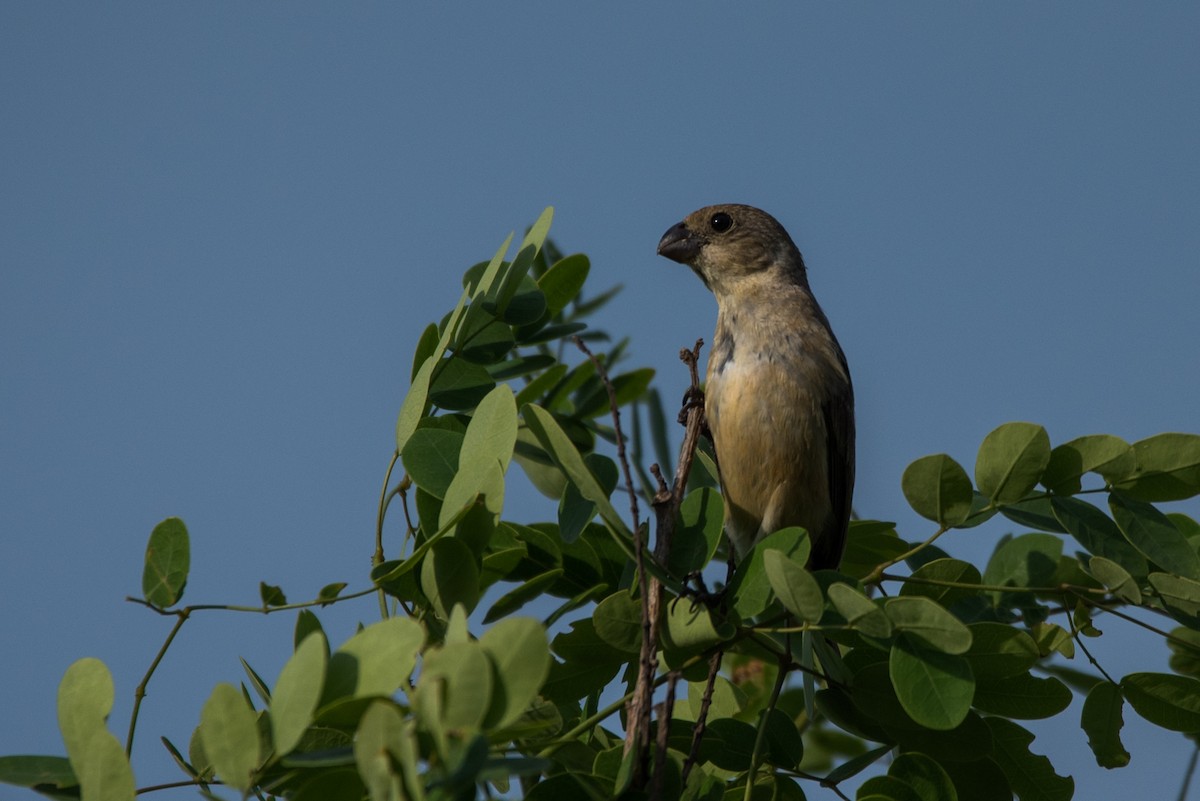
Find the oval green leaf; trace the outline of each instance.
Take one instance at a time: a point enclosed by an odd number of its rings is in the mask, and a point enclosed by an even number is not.
[[[985,437],[979,449],[975,469],[976,483],[980,491],[998,505],[1017,502],[1030,492],[1039,481],[1049,461],[1051,451],[1049,438],[1043,426],[1024,422],[1013,422],[999,426]]]
[[[143,576],[143,597],[149,603],[160,608],[167,608],[179,602],[186,584],[190,567],[190,552],[188,531],[180,517],[170,517],[157,524],[152,532],[146,549]]]
[[[952,527],[964,521],[970,513],[973,497],[973,488],[966,472],[956,461],[946,454],[938,454],[923,457],[910,464],[905,470],[902,477],[902,490],[909,503],[918,514],[945,527]]]

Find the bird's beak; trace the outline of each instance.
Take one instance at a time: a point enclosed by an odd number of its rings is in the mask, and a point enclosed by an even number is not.
[[[700,244],[696,237],[694,237],[684,223],[680,222],[668,229],[661,238],[656,251],[660,255],[682,264],[691,264],[699,254]]]

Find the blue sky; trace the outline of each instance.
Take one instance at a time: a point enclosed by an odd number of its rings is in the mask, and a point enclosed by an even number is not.
[[[930,532],[904,505],[898,478],[913,458],[944,450],[970,468],[981,437],[1009,419],[1044,423],[1054,442],[1101,431],[1133,440],[1165,430],[1200,431],[1200,47],[1200,6],[1190,3],[660,5],[483,4],[454,10],[379,4],[2,4],[0,8],[0,616],[0,753],[62,753],[53,715],[56,684],[74,658],[100,656],[117,676],[113,728],[123,736],[134,688],[170,623],[121,600],[140,591],[142,548],[155,522],[179,514],[192,530],[193,566],[186,601],[255,603],[260,579],[303,599],[331,580],[365,585],[377,499],[417,333],[455,301],[460,273],[554,204],[553,236],[563,249],[591,255],[593,289],[625,284],[601,323],[633,339],[631,364],[656,366],[665,397],[686,386],[677,349],[711,333],[716,304],[690,272],[653,254],[660,233],[692,209],[714,202],[751,202],[778,216],[806,254],[812,283],[848,354],[859,398],[859,514],[895,520],[911,540]],[[273,678],[288,650],[292,618],[207,616],[190,621],[149,689],[134,759],[140,785],[177,778],[156,737],[185,743],[213,683],[240,679],[239,655]],[[1061,773],[1075,774],[1078,798],[1175,796],[1189,751],[1182,738],[1159,734],[1126,711],[1131,768],[1101,773],[1074,723],[1030,724]],[[1112,671],[1165,668],[1161,644],[1110,622],[1094,649]],[[981,560],[1006,528],[998,523],[941,540],[954,554]],[[322,617],[335,641],[374,614],[371,602],[332,609]],[[546,519],[553,509],[530,495],[508,505],[514,519]]]

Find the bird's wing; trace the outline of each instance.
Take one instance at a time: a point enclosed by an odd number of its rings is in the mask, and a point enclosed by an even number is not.
[[[855,473],[855,432],[852,388],[847,386],[845,394],[828,400],[822,408],[827,439],[826,445],[827,467],[831,510],[836,528],[827,536],[819,538],[815,543],[810,563],[813,569],[836,568],[843,553],[850,514]]]

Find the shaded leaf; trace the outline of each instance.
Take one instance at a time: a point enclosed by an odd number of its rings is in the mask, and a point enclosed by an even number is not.
[[[981,584],[982,578],[977,568],[968,562],[950,558],[942,558],[925,563],[912,572],[911,580],[905,581],[900,590],[900,597],[910,597],[919,596],[928,598],[948,608],[958,601],[978,594],[982,591],[969,586]],[[940,582],[952,583],[967,586],[946,586]]]
[[[1200,556],[1167,517],[1149,504],[1126,497],[1114,492],[1109,495],[1109,504],[1118,527],[1130,543],[1151,562],[1168,571],[1187,578],[1200,579]]]
[[[495,667],[495,690],[486,722],[489,729],[499,729],[515,723],[531,705],[548,675],[552,660],[545,630],[537,621],[527,618],[511,618],[499,622],[484,633],[479,642]]]
[[[423,560],[420,577],[421,589],[429,600],[438,616],[447,621],[454,606],[459,603],[470,613],[479,599],[479,573],[473,553],[461,540],[454,538],[444,538],[436,541]]]
[[[1120,741],[1120,731],[1124,725],[1122,712],[1124,700],[1119,687],[1113,683],[1105,681],[1096,684],[1088,694],[1082,709],[1081,726],[1088,737],[1088,744],[1096,758],[1097,764],[1101,767],[1110,769],[1124,767],[1130,763],[1130,756]]]
[[[898,699],[906,712],[919,724],[935,730],[949,730],[962,723],[969,711],[975,689],[975,683],[969,665],[964,658],[929,648],[909,634],[901,633],[891,649],[889,661],[889,673]]]
[[[1168,730],[1184,732],[1200,732],[1200,680],[1183,676],[1146,672],[1128,674],[1120,681],[1120,688],[1125,698],[1139,715],[1152,723]]]
[[[1156,502],[1187,499],[1200,492],[1200,435],[1181,433],[1164,433],[1135,442],[1133,446],[1137,467],[1133,477],[1116,485],[1120,490],[1131,498],[1147,502]]]
[[[1056,517],[1064,527],[1089,553],[1106,558],[1119,565],[1130,574],[1141,577],[1146,575],[1149,569],[1145,559],[1124,537],[1115,522],[1094,505],[1075,498],[1055,497],[1051,499],[1051,507]]]
[[[869,636],[881,638],[889,637],[892,632],[892,623],[882,608],[862,593],[844,583],[831,584],[827,591],[828,597],[833,606],[846,620],[851,627]]]
[[[973,640],[966,657],[977,680],[989,681],[1023,674],[1038,661],[1041,655],[1037,644],[1029,634],[1022,630],[1009,625],[993,622],[981,622],[969,625]]]
[[[1026,673],[1010,677],[979,682],[976,687],[973,705],[981,711],[1016,719],[1040,719],[1052,717],[1065,709],[1072,701],[1072,694],[1065,684],[1053,677],[1041,678]]]
[[[1015,723],[1001,718],[990,717],[985,719],[992,731],[995,750],[993,758],[1004,773],[1014,793],[1023,801],[1070,801],[1074,791],[1074,782],[1072,778],[1057,775],[1049,759],[1031,752],[1028,747],[1035,739],[1034,735]]]
[[[1119,437],[1108,435],[1090,435],[1073,439],[1054,448],[1042,478],[1042,484],[1055,493],[1067,495],[1078,493],[1082,487],[1080,479],[1086,473],[1095,472],[1104,477],[1106,481],[1115,481],[1125,477],[1134,469],[1136,462],[1135,453],[1131,446]]]
[[[885,601],[884,609],[894,628],[920,639],[926,645],[949,654],[962,654],[967,652],[972,643],[971,630],[944,608],[927,597],[894,597]]]

